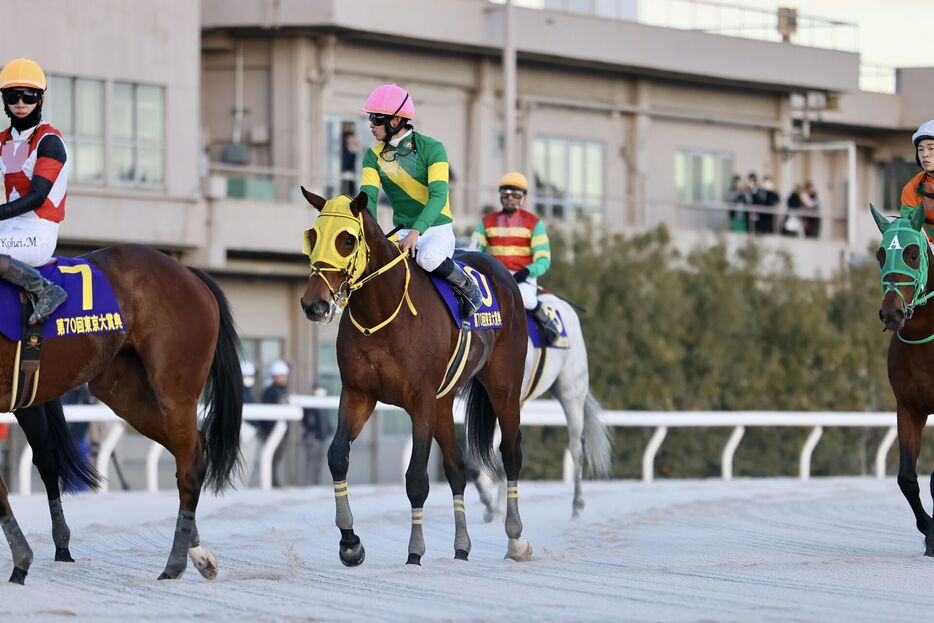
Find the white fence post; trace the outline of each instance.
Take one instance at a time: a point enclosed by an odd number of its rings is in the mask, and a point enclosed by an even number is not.
[[[654,459],[659,449],[667,434],[667,426],[657,427],[644,452],[642,462],[642,476],[643,482],[652,482],[654,479]]]
[[[274,426],[269,435],[263,444],[260,459],[260,485],[261,489],[268,490],[272,489],[273,483],[273,460],[275,451],[285,435],[287,431],[287,423],[284,421],[278,421]]]
[[[799,464],[800,479],[805,480],[810,478],[811,457],[823,433],[823,426],[815,426],[807,438],[801,453]]]
[[[31,464],[33,456],[32,448],[27,443],[21,453],[18,467],[19,485],[18,490],[20,495],[31,495],[32,473]]]
[[[147,454],[146,465],[147,487],[147,492],[158,492],[158,462],[163,449],[162,445],[157,442],[152,442],[151,446]]]
[[[96,467],[98,471],[103,477],[100,489],[101,494],[109,492],[109,464],[117,444],[125,429],[124,421],[117,421],[112,424],[107,433],[99,448]]]
[[[732,432],[724,447],[721,457],[721,475],[724,480],[732,480],[733,476],[733,458],[736,450],[744,434],[745,430],[745,426],[736,426]]]
[[[875,460],[876,472],[877,479],[884,479],[886,475],[886,461],[887,455],[897,436],[897,427],[890,427],[880,444],[877,451]]]

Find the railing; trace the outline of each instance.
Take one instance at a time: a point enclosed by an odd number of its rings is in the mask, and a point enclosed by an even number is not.
[[[550,10],[602,18],[636,22],[659,27],[698,31],[765,41],[783,41],[778,26],[778,11],[706,0],[514,0],[514,4],[521,7]],[[806,15],[797,13],[796,28],[790,39],[794,44],[854,52],[858,50],[858,26],[854,23]],[[498,5],[504,0],[491,0]]]
[[[832,412],[708,412],[603,411],[602,419],[610,427],[655,429],[642,455],[642,481],[654,481],[654,460],[670,428],[727,427],[733,429],[721,452],[721,477],[725,480],[733,479],[733,458],[747,427],[795,427],[812,428],[799,455],[799,478],[807,480],[811,474],[811,458],[825,427],[860,427],[889,429],[877,448],[875,459],[875,472],[878,479],[886,476],[886,458],[897,436],[894,413]],[[260,451],[260,488],[272,488],[272,458],[287,429],[287,422],[301,420],[303,406],[335,410],[339,404],[339,396],[324,397],[293,395],[289,405],[245,405],[244,421],[277,420],[276,424]],[[111,457],[124,430],[124,422],[103,405],[65,407],[66,420],[73,422],[110,422],[114,423],[101,445],[95,466],[106,478]],[[566,419],[560,404],[555,401],[533,401],[524,405],[521,424],[531,426],[566,426]],[[19,495],[29,495],[32,487],[31,449],[27,444],[19,458]],[[153,441],[146,460],[147,490],[151,492],[158,490],[158,460],[163,447]],[[564,452],[563,479],[569,482],[573,479],[573,466],[569,452]],[[459,400],[455,405],[455,423],[464,424],[464,404]],[[411,451],[411,440],[402,453],[403,474]],[[0,423],[16,423],[12,414],[0,414]],[[378,403],[378,410],[400,410],[396,407]],[[100,491],[106,492],[108,488],[106,479]]]

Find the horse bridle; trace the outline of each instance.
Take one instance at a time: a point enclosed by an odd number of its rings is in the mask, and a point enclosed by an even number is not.
[[[371,253],[366,241],[362,210],[357,216],[331,212],[326,213],[322,211],[318,218],[343,218],[352,220],[358,227],[356,235],[357,247],[341,266],[326,260],[315,260],[311,249],[306,249],[310,262],[310,277],[319,276],[324,282],[334,303],[342,310],[346,307],[353,292],[361,288],[370,281],[390,270],[400,262],[404,263],[406,275],[402,298],[391,315],[385,320],[372,327],[365,327],[356,321],[351,310],[349,313],[352,324],[365,335],[371,335],[387,325],[398,316],[403,304],[407,303],[412,315],[418,315],[409,295],[409,287],[411,272],[407,259],[407,253],[401,250],[394,241],[393,245],[400,254],[365,277],[363,274],[369,264]],[[332,288],[324,273],[338,271],[344,278],[336,290]],[[363,264],[359,265],[361,251],[364,251]],[[341,232],[346,230],[340,229],[334,237]],[[399,229],[397,227],[390,235]]]

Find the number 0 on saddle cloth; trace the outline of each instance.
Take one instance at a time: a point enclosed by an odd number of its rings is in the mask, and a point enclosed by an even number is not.
[[[67,336],[126,331],[117,301],[107,278],[99,269],[84,259],[58,257],[53,262],[37,269],[43,276],[65,289],[69,298],[44,323],[43,338],[48,339]],[[0,280],[0,332],[8,339],[15,342],[22,338],[23,328],[19,288],[5,281]]]

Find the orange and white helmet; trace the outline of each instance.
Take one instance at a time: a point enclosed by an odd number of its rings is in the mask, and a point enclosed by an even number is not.
[[[32,60],[23,58],[18,58],[5,64],[0,72],[0,90],[18,87],[31,88],[43,91],[47,90],[47,82],[46,77],[42,69],[38,63]]]

